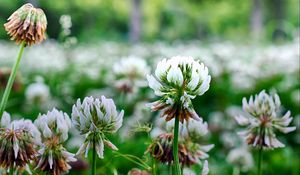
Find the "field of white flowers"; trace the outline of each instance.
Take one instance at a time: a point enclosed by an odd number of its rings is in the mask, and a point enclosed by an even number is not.
[[[65,38],[64,42],[49,39],[44,42],[47,22],[44,12],[27,3],[11,15],[4,28],[20,47],[20,52],[17,45],[7,41],[0,41],[0,174],[51,174],[55,175],[68,174],[159,175],[216,175],[239,174],[262,175],[286,174],[299,175],[300,149],[300,65],[299,36],[292,41],[279,44],[269,43],[238,43],[226,41],[219,42],[181,41],[170,43],[159,42],[130,44],[117,42],[77,43],[76,38],[69,37],[70,31],[64,30]],[[69,29],[71,25],[66,24],[63,29]]]
[[[155,70],[156,64],[162,59],[177,55],[188,55],[200,60],[207,66],[212,77],[210,88],[204,95],[193,100],[195,110],[208,123],[208,134],[202,139],[204,143],[213,143],[214,147],[209,153],[209,167],[211,174],[230,174],[234,171],[244,173],[255,173],[255,167],[256,153],[244,145],[242,139],[236,134],[239,129],[234,117],[243,113],[242,108],[242,97],[248,97],[259,92],[264,89],[270,92],[277,92],[282,99],[283,111],[292,110],[293,125],[299,127],[300,116],[299,63],[299,40],[281,45],[262,45],[240,44],[228,42],[204,43],[197,41],[168,44],[160,42],[149,44],[143,44],[129,45],[112,42],[105,42],[91,45],[85,44],[68,46],[49,40],[41,44],[27,49],[24,56],[7,109],[15,119],[25,117],[23,118],[35,119],[39,113],[45,113],[53,108],[59,109],[71,114],[72,106],[79,97],[92,96],[99,99],[103,95],[115,100],[118,109],[124,109],[124,120],[120,131],[110,137],[119,148],[119,152],[125,155],[130,154],[138,157],[147,163],[151,163],[150,155],[145,153],[152,139],[160,133],[165,132],[165,127],[158,113],[153,113],[147,105],[156,98],[148,85],[146,76]],[[297,147],[300,143],[300,134],[298,128],[297,131],[286,136],[278,135],[287,146],[283,149],[266,152],[265,161],[265,172],[272,174],[278,171],[297,175],[299,171],[298,164],[299,160]],[[104,159],[98,162],[99,174],[125,173],[135,167],[143,169],[138,165],[133,163],[125,158],[106,149]],[[2,41],[0,45],[0,61],[1,69],[0,73],[1,87],[5,86],[5,81],[8,77],[10,68],[13,63],[17,48],[14,44]],[[66,144],[67,149],[75,153],[85,139],[75,129],[71,129]],[[75,174],[78,169],[82,172],[88,171],[88,164],[83,158],[81,161],[73,164],[75,170],[70,172]],[[184,169],[185,174],[198,174],[200,165]],[[159,168],[162,174],[168,170],[160,164]],[[276,165],[280,165],[280,170],[276,169]]]

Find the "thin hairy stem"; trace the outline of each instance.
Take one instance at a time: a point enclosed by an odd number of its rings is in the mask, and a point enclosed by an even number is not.
[[[23,53],[25,46],[25,42],[23,41],[20,46],[20,49],[15,63],[14,64],[7,84],[3,95],[2,98],[0,105],[0,120],[5,110],[10,93],[16,76],[17,71],[19,67],[20,63]]]

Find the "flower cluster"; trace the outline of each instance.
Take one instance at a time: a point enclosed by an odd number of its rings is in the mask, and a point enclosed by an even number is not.
[[[179,148],[178,155],[179,153],[179,159],[180,163],[184,166],[189,166],[200,163],[202,159],[203,160],[208,158],[210,156],[206,153],[214,147],[214,145],[203,145],[199,143],[201,138],[208,133],[207,123],[202,121],[197,121],[192,118],[189,122],[185,122],[179,125],[180,135],[178,148]],[[166,123],[166,132],[163,132],[156,137],[154,139],[152,143],[147,150],[151,155],[153,157],[161,162],[165,164],[173,164],[173,153],[172,155],[173,147],[173,134],[169,133],[173,130],[174,124],[174,118],[172,120]]]
[[[68,132],[71,127],[71,120],[67,114],[57,110],[58,109],[54,109],[46,114],[40,115],[38,117],[34,122],[37,127],[42,135],[42,141],[43,143],[41,147],[38,152],[38,162],[36,166],[36,170],[37,169],[44,172],[49,172],[54,175],[58,175],[67,172],[71,168],[68,162],[75,161],[74,154],[70,153],[63,147],[63,143],[67,140],[68,136]]]
[[[151,106],[152,110],[156,111],[159,110],[164,110],[162,115],[168,121],[172,119],[177,115],[179,116],[179,120],[183,123],[184,120],[188,121],[190,117],[196,120],[201,120],[193,108],[191,100],[195,98],[196,96],[204,94],[208,90],[211,78],[208,73],[208,69],[201,62],[201,64],[192,57],[187,57],[177,56],[170,59],[164,59],[158,63],[157,67],[155,71],[155,76],[151,75],[147,76],[150,88],[152,88],[157,96],[162,97],[157,101],[152,103]]]
[[[294,131],[297,127],[288,127],[288,126],[292,120],[292,117],[290,117],[290,110],[282,117],[279,116],[279,110],[281,106],[280,98],[277,94],[269,95],[263,89],[257,96],[256,94],[254,99],[251,95],[248,103],[246,99],[247,98],[243,98],[243,110],[250,115],[244,116],[240,115],[236,117],[238,124],[244,126],[248,126],[246,131],[239,132],[239,134],[245,137],[247,144],[251,145],[254,147],[258,147],[273,148],[284,147],[284,144],[277,139],[274,131],[278,130],[283,133],[288,133]]]
[[[124,111],[118,113],[115,105],[112,99],[108,99],[102,95],[101,99],[96,99],[92,97],[87,97],[81,102],[79,98],[77,102],[73,107],[72,112],[72,122],[75,128],[80,131],[81,134],[85,134],[86,138],[84,144],[80,148],[77,153],[78,154],[85,153],[86,157],[90,147],[95,147],[98,157],[103,158],[104,144],[114,150],[117,150],[117,147],[107,139],[105,135],[108,134],[114,133],[122,126]]]
[[[45,15],[42,9],[36,8],[33,7],[33,5],[28,3],[24,5],[15,12],[8,18],[8,22],[4,25],[5,29],[11,37],[11,39],[16,41],[17,45],[23,42],[24,41],[28,46],[42,42],[46,37],[45,38],[45,33],[47,26],[47,20]]]
[[[0,129],[0,166],[6,168],[4,169],[8,169],[11,167],[22,168],[29,164],[34,159],[37,152],[36,149],[41,140],[39,132],[35,126],[30,120],[26,120],[22,119],[20,120],[16,120],[11,122],[10,115],[5,112],[1,118]]]

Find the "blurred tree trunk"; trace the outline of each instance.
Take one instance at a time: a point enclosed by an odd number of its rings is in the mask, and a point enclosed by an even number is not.
[[[271,2],[270,3],[272,9],[271,11],[272,17],[271,17],[273,21],[274,19],[275,24],[274,29],[272,36],[272,39],[276,40],[279,39],[285,39],[287,36],[287,34],[284,28],[284,21],[285,17],[286,9],[287,0],[275,0]]]
[[[37,0],[27,0],[27,2],[32,4],[33,6],[38,7],[39,7],[39,1]]]
[[[252,13],[250,19],[250,28],[252,37],[256,40],[260,38],[262,36],[263,28],[263,23],[262,4],[262,0],[252,0]]]
[[[141,0],[131,0],[131,15],[129,33],[129,37],[130,41],[134,42],[138,42],[140,40],[141,30],[141,10],[140,6],[141,4]]]

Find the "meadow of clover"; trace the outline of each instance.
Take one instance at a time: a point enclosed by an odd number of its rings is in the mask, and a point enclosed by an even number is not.
[[[65,175],[226,175],[300,175],[300,63],[299,0],[247,0],[243,1],[229,0],[109,0],[68,0],[64,1],[56,0],[0,0],[0,175]]]

